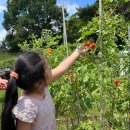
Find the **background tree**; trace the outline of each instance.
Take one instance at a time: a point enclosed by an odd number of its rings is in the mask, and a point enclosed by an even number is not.
[[[121,2],[120,0],[120,5],[118,7],[116,12],[124,15],[126,20],[130,20],[130,1],[127,2],[127,0],[126,1],[125,3],[124,0],[122,0]]]
[[[58,34],[60,34],[62,31],[62,15],[61,8],[56,5],[56,0],[12,0],[8,0],[7,3],[7,11],[4,11],[4,20],[3,25],[4,27],[7,31],[8,32],[5,39],[4,43],[12,50],[18,51],[19,49],[17,45],[20,43],[24,42],[25,40],[29,40],[32,34],[33,34],[38,37],[40,37],[42,29],[47,29],[52,30],[53,34],[53,35]]]
[[[78,31],[83,27],[87,25],[88,21],[90,21],[96,14],[96,12],[98,8],[98,1],[97,1],[92,5],[91,6],[87,5],[86,7],[81,8],[81,7],[77,9],[77,13],[76,13],[70,17],[71,18],[67,21],[67,25],[68,41],[71,43],[76,42],[77,39],[81,36],[81,32]]]

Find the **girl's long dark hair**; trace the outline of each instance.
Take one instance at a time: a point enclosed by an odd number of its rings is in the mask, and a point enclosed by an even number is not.
[[[16,79],[14,78],[10,78],[9,81],[5,96],[4,106],[2,114],[1,126],[1,130],[15,130],[15,125],[14,120],[12,114],[12,110],[14,105],[16,105],[18,98],[18,92],[16,84]]]
[[[13,77],[12,77],[9,79],[4,101],[3,108],[1,116],[1,130],[16,130],[15,120],[13,115],[12,112],[13,107],[17,104],[18,98],[18,87],[22,88],[24,90],[28,91],[32,91],[34,88],[34,84],[39,82],[43,80],[45,80],[45,61],[43,57],[38,53],[34,52],[27,52],[29,53],[25,53],[21,55],[20,55],[15,64],[14,70],[19,76],[18,80],[17,80]]]

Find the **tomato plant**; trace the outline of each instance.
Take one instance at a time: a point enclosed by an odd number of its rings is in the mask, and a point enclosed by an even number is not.
[[[66,123],[67,129],[84,130],[90,130],[92,129],[99,130],[100,124],[100,95],[103,99],[103,129],[107,130],[110,129],[121,130],[125,130],[128,128],[129,110],[129,86],[130,84],[128,79],[129,73],[128,65],[130,64],[130,55],[123,52],[129,49],[129,43],[127,30],[128,24],[125,19],[123,15],[115,13],[115,9],[114,7],[118,5],[118,1],[105,0],[103,3],[102,33],[102,39],[103,43],[101,48],[100,44],[99,35],[99,20],[98,16],[93,17],[93,19],[87,23],[87,25],[79,31],[83,34],[78,40],[82,46],[90,46],[92,47],[91,51],[80,57],[70,69],[60,78],[50,85],[50,90],[52,95],[55,102],[56,110],[56,117]],[[60,36],[52,37],[51,33],[50,31],[44,30],[41,38],[37,39],[33,35],[31,43],[24,42],[21,47],[24,50],[34,50],[42,52],[47,58],[52,67],[53,68],[66,58],[66,53],[65,46],[63,45],[58,46],[58,41],[61,37]],[[77,44],[68,44],[69,54],[71,54],[75,48],[76,48]],[[103,83],[102,81],[103,88],[103,92],[101,96],[100,89],[101,84],[100,75],[101,71],[103,75]],[[47,43],[47,46],[42,46],[43,41]],[[93,39],[92,35],[96,35],[97,39]],[[89,36],[92,39],[88,39]],[[121,39],[122,44],[119,39]]]

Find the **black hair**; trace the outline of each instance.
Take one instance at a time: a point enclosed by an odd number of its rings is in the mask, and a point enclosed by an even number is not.
[[[13,117],[12,112],[13,107],[17,104],[18,98],[18,91],[17,87],[19,87],[23,89],[24,90],[28,91],[32,91],[34,88],[34,84],[42,81],[45,80],[45,60],[42,56],[42,55],[36,52],[26,52],[19,56],[15,63],[14,70],[19,76],[19,77],[20,78],[16,79],[13,77],[12,77],[9,79],[7,89],[5,94],[5,98],[3,106],[1,121],[1,130],[16,130],[15,121]]]
[[[11,69],[9,68],[5,68],[1,70],[0,71],[0,77],[4,79],[9,80],[10,76]]]

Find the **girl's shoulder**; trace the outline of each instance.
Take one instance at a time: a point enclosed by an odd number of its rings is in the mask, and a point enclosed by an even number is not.
[[[48,88],[45,88],[44,93],[45,91],[45,98],[42,100],[39,99],[31,96],[25,95],[21,95],[18,100],[17,105],[31,106],[34,106],[38,108],[40,106],[42,105],[40,104],[46,103],[50,94],[49,93]]]
[[[28,106],[38,107],[38,103],[36,99],[32,97],[28,96],[21,96],[18,100],[17,104],[19,105],[23,105],[27,107]]]
[[[13,116],[18,119],[22,121],[29,122],[31,123],[35,121],[33,120],[37,117],[38,113],[38,107],[34,100],[33,100],[30,98],[26,96],[21,96],[18,101],[17,103],[12,110]]]

